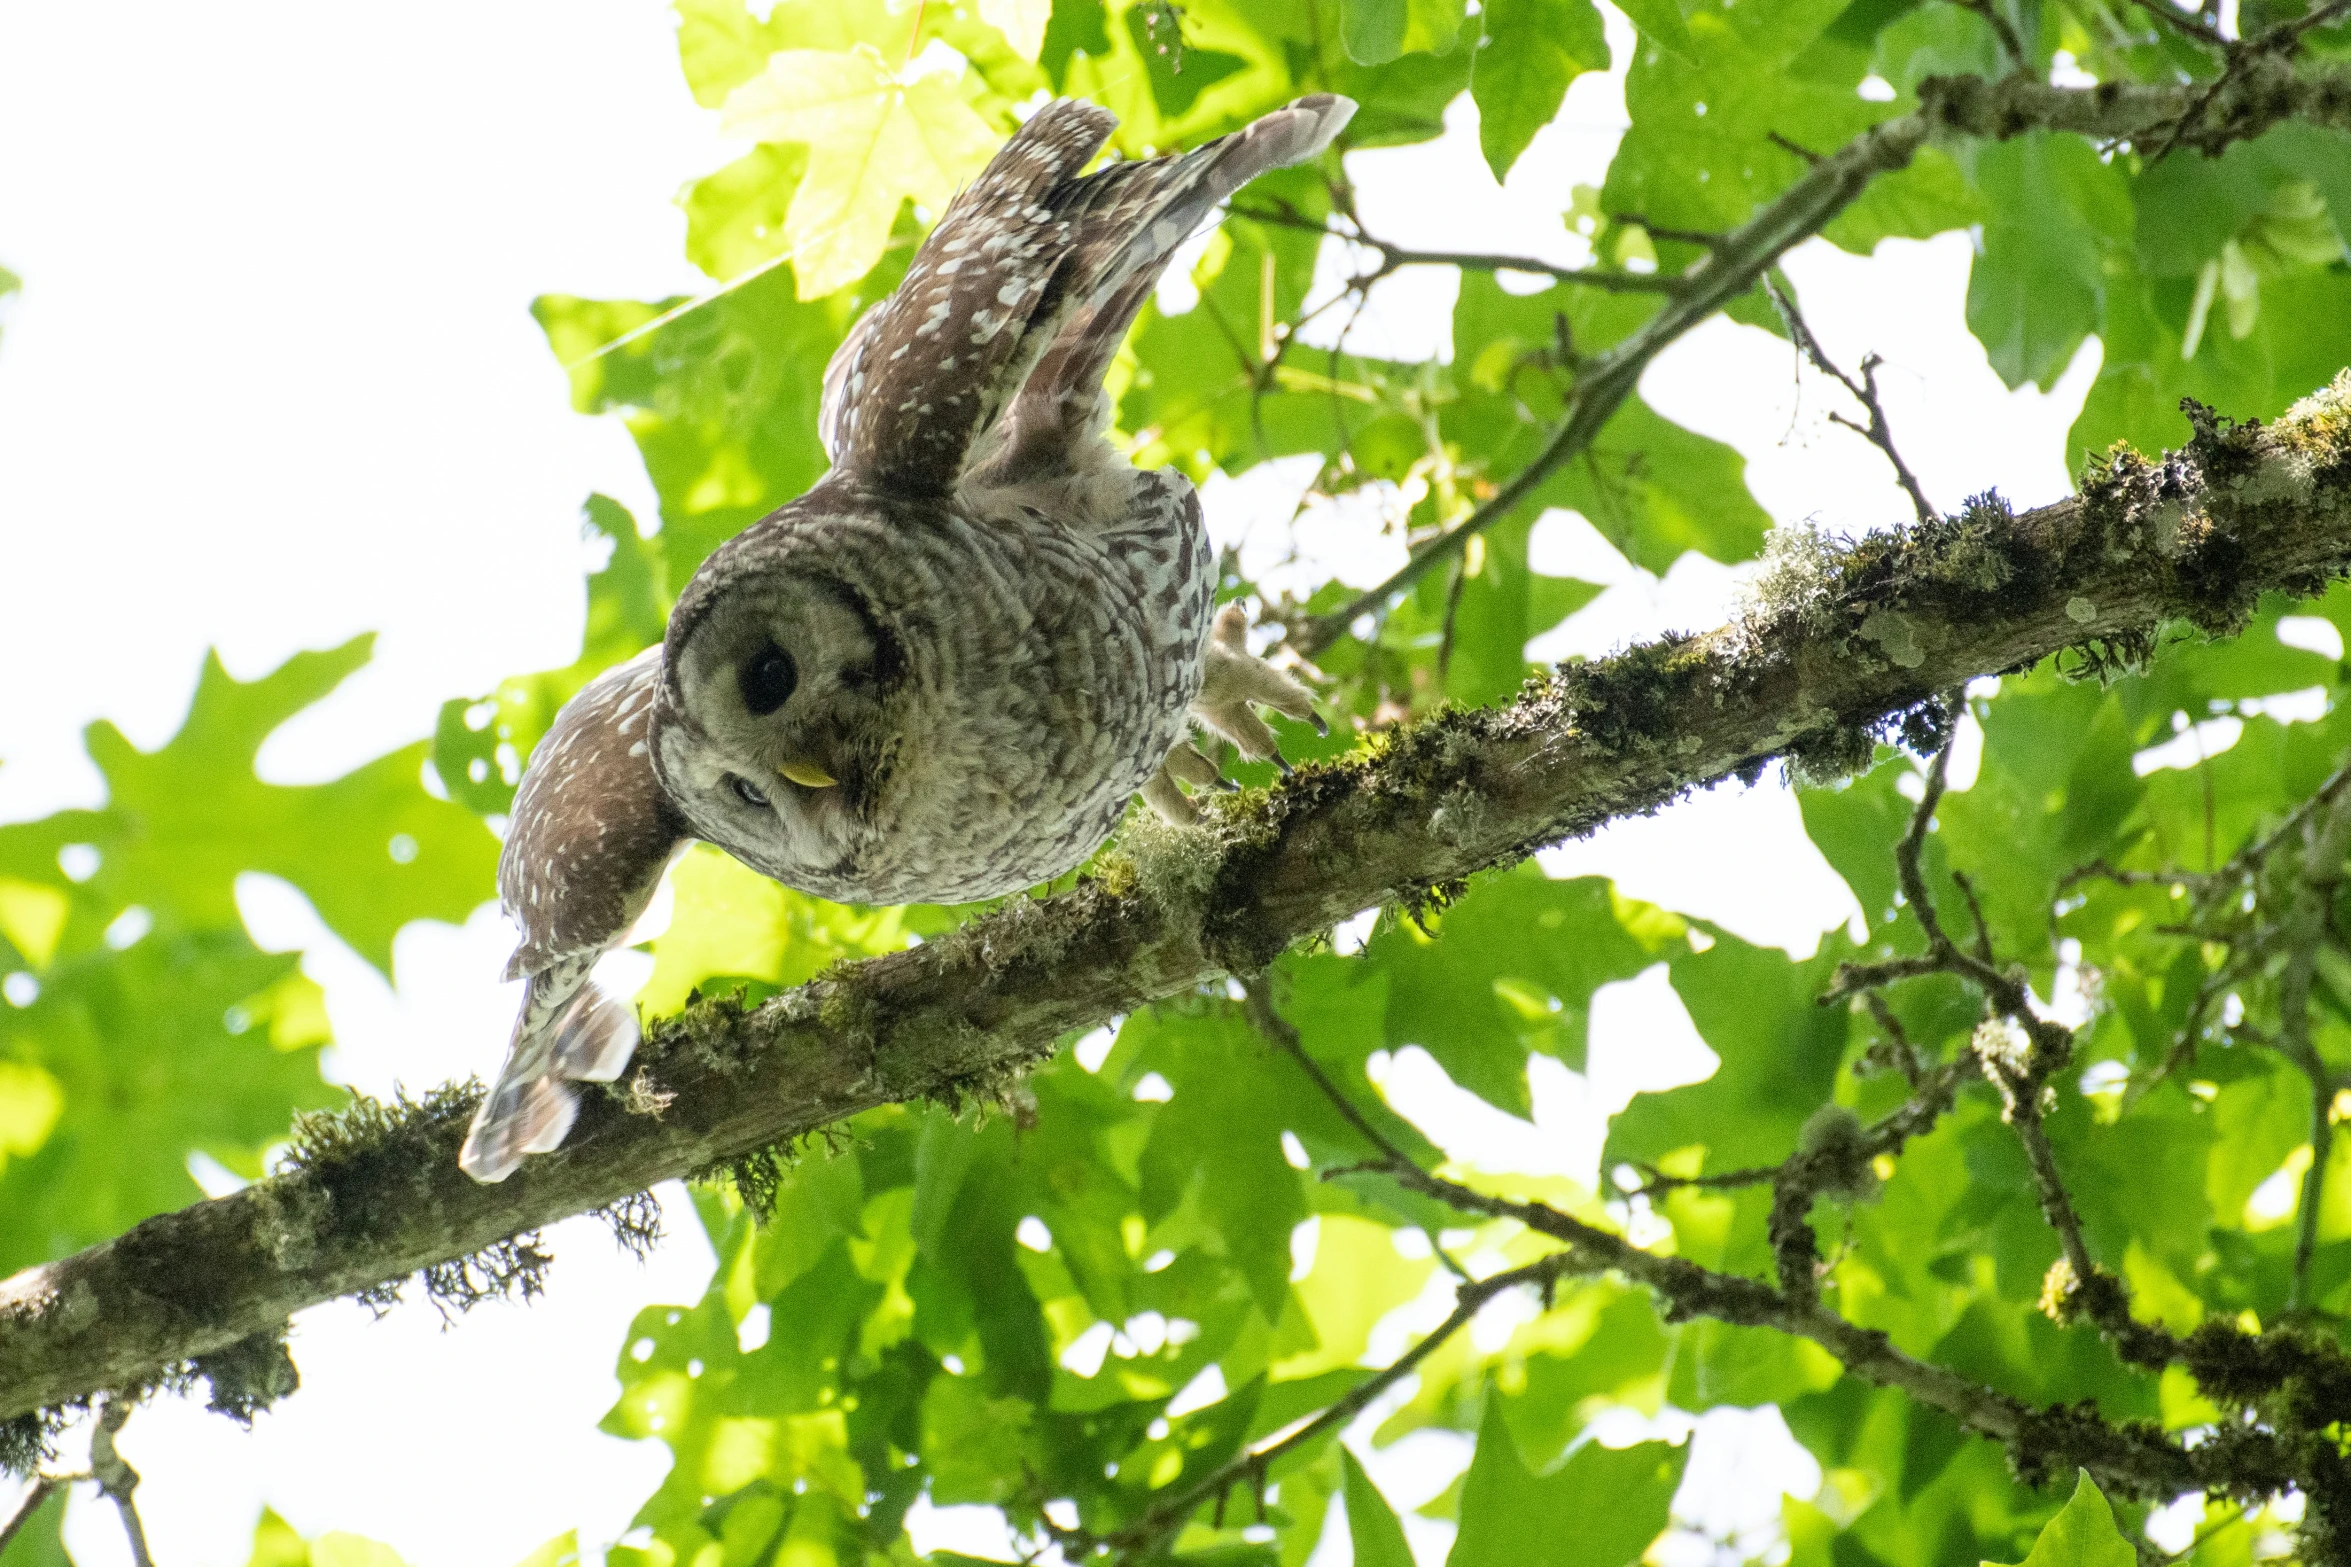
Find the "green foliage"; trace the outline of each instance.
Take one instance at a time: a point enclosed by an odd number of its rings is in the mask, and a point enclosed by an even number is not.
[[[1383,912],[1357,950],[1311,943],[1257,977],[1138,1010],[987,1106],[871,1109],[780,1163],[770,1191],[696,1190],[719,1265],[702,1299],[644,1312],[621,1347],[607,1432],[669,1451],[630,1567],[912,1564],[911,1506],[995,1506],[1028,1546],[1114,1539],[1141,1560],[1303,1567],[1341,1496],[1356,1563],[1404,1567],[1405,1529],[1339,1433],[1368,1405],[1381,1366],[1458,1286],[1560,1250],[1493,1204],[1527,1202],[1760,1290],[1807,1271],[1827,1309],[1921,1364],[2033,1405],[2174,1434],[2277,1427],[2280,1410],[2189,1367],[2129,1365],[2072,1295],[2017,1114],[1979,1074],[1781,1213],[1762,1171],[1833,1154],[2007,1037],[1976,985],[1943,971],[1884,986],[1882,1015],[1837,993],[1839,965],[1921,961],[1930,935],[1896,870],[1921,767],[1888,748],[1854,779],[1798,792],[1806,830],[1862,914],[1801,959],[1617,892],[1518,865]],[[258,951],[235,914],[238,875],[281,876],[379,970],[407,921],[460,919],[492,893],[495,821],[557,709],[590,678],[660,639],[672,597],[714,547],[815,482],[822,366],[937,213],[1040,93],[1082,93],[1120,114],[1117,156],[1201,143],[1307,91],[1358,97],[1343,152],[1427,141],[1466,92],[1489,171],[1503,177],[1610,51],[1589,0],[968,0],[678,1],[685,85],[754,147],[682,191],[687,255],[721,287],[707,301],[540,298],[533,308],[580,413],[621,419],[645,462],[659,516],[585,501],[587,630],[577,659],[447,703],[434,736],[323,785],[281,786],[254,772],[263,740],[366,661],[364,640],[242,683],[208,660],[182,730],[153,754],[92,726],[106,803],[0,831],[0,1273],[105,1237],[194,1196],[191,1153],[253,1177],[297,1110],[323,1105],[324,1009],[292,956]],[[2332,1346],[2351,1307],[2351,1156],[2299,1055],[2277,1048],[2288,997],[2278,915],[2303,896],[2301,812],[2351,753],[2340,662],[2287,644],[2289,614],[2351,628],[2351,594],[2264,602],[2233,641],[2170,630],[2144,668],[2066,658],[1976,691],[1980,770],[1941,800],[1915,871],[1945,930],[2022,978],[2079,1036],[2032,1094],[2090,1257],[2139,1323]],[[1664,1299],[1625,1274],[1565,1272],[1510,1324],[1445,1337],[1380,1404],[1365,1452],[1427,1430],[1475,1440],[1468,1473],[1421,1511],[1454,1525],[1457,1567],[1625,1567],[1669,1529],[1687,1448],[1594,1440],[1600,1417],[1773,1403],[1827,1478],[1782,1517],[1791,1563],[2124,1562],[2140,1519],[2035,1449],[2011,1451],[1744,1310]],[[1873,182],[1821,231],[1845,249],[1972,228],[1967,323],[2006,382],[2051,387],[2092,336],[2103,354],[2072,448],[2184,442],[2181,396],[2267,419],[2351,361],[2351,142],[2292,122],[2210,158],[2047,133],[1939,145]],[[1201,480],[1312,453],[1309,505],[1365,499],[1409,542],[1461,523],[1549,448],[1601,357],[1656,320],[1665,296],[1463,270],[1446,353],[1407,363],[1303,344],[1321,238],[1353,212],[1337,156],[1245,191],[1195,267],[1196,306],[1146,312],[1112,378],[1120,440]],[[1891,0],[1629,0],[1628,130],[1601,185],[1552,195],[1605,271],[1678,275],[1855,135],[1910,108],[1928,75],[2006,71],[1997,15],[2043,72],[2060,48],[2104,82],[2211,81],[2216,63],[2141,12],[2069,0],[1975,8]],[[1339,755],[1404,717],[1505,700],[1535,671],[1524,651],[1599,591],[1531,569],[1527,542],[1544,507],[1572,508],[1640,568],[1754,559],[1769,525],[1733,452],[1633,396],[1458,559],[1316,654],[1332,736],[1284,731],[1293,758]],[[1534,1057],[1586,1072],[1595,997],[1660,965],[1717,1064],[1703,1082],[1634,1096],[1607,1127],[1599,1191],[1450,1162],[1382,1087],[1408,1048],[1501,1113],[1529,1114]],[[761,996],[944,930],[970,911],[828,906],[698,847],[673,872],[676,909],[638,1003],[655,1016],[722,989]],[[2311,961],[2310,1051],[2327,1083],[2351,1069],[2351,962],[2330,934]],[[256,1567],[390,1562],[384,1548],[336,1534],[306,1542],[265,1517]],[[2251,1560],[2259,1501],[2210,1527],[2196,1560]],[[1349,602],[1325,582],[1266,607],[1278,619]],[[1472,1203],[1397,1177],[1396,1155],[1468,1188]],[[2203,756],[2147,753],[2212,720]],[[46,1522],[8,1560],[60,1559]],[[1782,331],[1753,292],[1727,313]],[[2247,29],[2296,11],[2246,0]],[[1267,598],[1229,562],[1227,597]]]
[[[1481,148],[1497,180],[1504,178],[1536,133],[1556,117],[1571,81],[1584,71],[1607,70],[1611,59],[1598,12],[1588,0],[1493,0],[1481,10],[1482,32],[1470,87],[1479,112]]]
[[[241,683],[208,658],[185,722],[161,749],[140,753],[108,722],[91,725],[86,742],[108,788],[104,806],[0,827],[0,970],[10,988],[0,1012],[0,1270],[61,1256],[202,1195],[187,1165],[197,1153],[250,1180],[295,1113],[336,1102],[316,1064],[330,1031],[318,987],[299,971],[297,956],[256,949],[236,913],[234,882],[248,872],[279,875],[303,892],[336,934],[388,972],[395,931],[416,918],[461,920],[490,893],[496,842],[467,811],[421,788],[427,746],[410,745],[322,785],[278,785],[255,776],[253,759],[273,730],[328,694],[368,658],[364,637],[330,653],[301,654],[259,680]]]
[[[1688,1450],[1652,1442],[1616,1450],[1588,1442],[1554,1473],[1539,1476],[1527,1470],[1498,1411],[1483,1426],[1462,1493],[1463,1527],[1447,1560],[1449,1567],[1621,1567],[1640,1558],[1666,1524],[1668,1508],[1681,1477]]]
[[[2073,1497],[2044,1528],[2020,1567],[2133,1567],[2139,1556],[2118,1529],[2106,1497],[2085,1472],[2080,1475]]]

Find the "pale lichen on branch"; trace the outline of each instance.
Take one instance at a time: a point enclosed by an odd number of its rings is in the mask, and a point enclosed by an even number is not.
[[[642,1078],[585,1105],[571,1145],[493,1188],[467,1181],[453,1161],[470,1098],[455,1092],[311,1127],[293,1168],[234,1195],[154,1218],[112,1241],[0,1283],[0,1410],[19,1458],[39,1442],[44,1410],[166,1380],[196,1360],[283,1330],[289,1313],[346,1293],[380,1298],[419,1270],[441,1275],[555,1219],[623,1202],[658,1180],[723,1168],[880,1103],[1001,1093],[1068,1033],[1232,974],[1257,974],[1291,943],[1373,904],[1405,900],[1728,775],[1753,776],[1775,755],[1817,768],[1865,763],[1875,734],[1945,716],[1935,693],[2090,642],[2144,649],[2167,620],[2232,632],[2265,589],[2310,593],[2351,564],[2351,376],[2268,428],[2201,418],[2195,442],[2158,463],[2118,453],[2085,478],[2082,496],[2017,516],[1996,505],[1815,553],[1809,570],[1786,570],[1738,623],[1701,638],[1671,638],[1533,681],[1510,706],[1443,713],[1212,809],[1202,828],[1136,833],[1097,879],[1045,902],[1021,901],[917,949],[841,968],[757,1007],[708,1000],[649,1030]],[[2196,1484],[2215,1459],[1994,1397],[1760,1281],[1720,1278],[1585,1226],[1559,1230],[1582,1265],[1619,1271],[1670,1294],[1680,1308],[1811,1336],[1860,1374],[1892,1382],[2001,1440],[2036,1431],[2038,1446],[2155,1486]],[[522,1287],[538,1268],[517,1250],[491,1272]],[[2270,1360],[2240,1378],[2279,1397]]]

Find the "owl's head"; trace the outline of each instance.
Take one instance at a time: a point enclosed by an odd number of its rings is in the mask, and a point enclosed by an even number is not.
[[[846,580],[785,561],[697,580],[675,609],[666,641],[664,687],[654,729],[654,759],[666,791],[696,833],[777,880],[811,889],[853,874],[858,853],[889,793],[901,729],[896,713],[906,668],[900,641],[864,593]]]

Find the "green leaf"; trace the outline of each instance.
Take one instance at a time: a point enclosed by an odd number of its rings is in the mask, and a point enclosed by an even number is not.
[[[1340,0],[1341,35],[1348,57],[1362,65],[1379,65],[1394,59],[1402,52],[1407,22],[1407,0]]]
[[[1280,1320],[1290,1296],[1290,1232],[1308,1216],[1298,1177],[1284,1158],[1280,1137],[1295,1115],[1268,1082],[1263,1045],[1232,1010],[1222,1008],[1190,1015],[1153,1011],[1131,1015],[1121,1033],[1120,1054],[1151,1061],[1172,1086],[1172,1100],[1161,1108],[1142,1151],[1139,1170],[1142,1212],[1153,1223],[1171,1214],[1191,1195],[1195,1198],[1268,1322]],[[1295,1090],[1310,1091],[1300,1077]]]
[[[1989,214],[1970,280],[1966,311],[1968,326],[1987,351],[1993,370],[2012,388],[2030,381],[2048,391],[2088,334],[2098,330],[2104,306],[2106,259],[2128,231],[2132,207],[2120,175],[2079,138],[2034,132],[1984,148],[1976,155],[1975,176]]]
[[[115,1235],[140,1219],[193,1202],[203,1195],[186,1168],[189,1153],[201,1151],[249,1178],[259,1175],[262,1148],[285,1137],[294,1111],[326,1107],[340,1096],[319,1079],[317,1056],[326,1034],[315,985],[299,974],[295,956],[261,953],[237,929],[191,934],[161,927],[119,952],[105,946],[61,960],[46,972],[30,1005],[0,1008],[0,1108],[22,1136],[0,1169],[0,1269],[13,1270]]]
[[[580,1557],[576,1531],[567,1531],[549,1539],[518,1563],[516,1567],[576,1567]]]
[[[1922,239],[1985,220],[1988,211],[1984,200],[1954,160],[1940,148],[1922,147],[1907,168],[1874,178],[1859,197],[1821,231],[1824,239],[1858,255],[1870,255],[1881,240],[1891,237]]]
[[[935,74],[902,81],[872,53],[790,49],[772,55],[761,73],[732,90],[722,109],[722,127],[728,134],[808,145],[808,165],[787,209],[784,231],[803,301],[829,295],[861,279],[881,257],[903,200],[936,212],[989,161],[999,141],[986,122]]]
[[[1504,178],[1537,132],[1557,115],[1572,79],[1586,70],[1607,70],[1611,62],[1601,20],[1590,0],[1488,0],[1482,11],[1483,31],[1471,79],[1471,93],[1480,114],[1480,147],[1497,180]]]
[[[234,883],[247,870],[277,875],[299,887],[333,931],[387,975],[394,933],[414,918],[459,922],[492,894],[497,843],[464,808],[426,795],[419,782],[429,747],[423,742],[400,749],[326,784],[280,786],[255,777],[254,760],[264,741],[291,717],[321,699],[366,662],[373,639],[365,635],[329,652],[301,653],[254,682],[236,681],[208,654],[186,721],[156,752],[140,752],[108,721],[90,725],[84,742],[107,783],[108,803],[101,811],[68,811],[31,823],[0,827],[0,875],[67,893],[74,908],[62,939],[65,950],[88,950],[99,932],[128,907],[143,906],[161,923],[187,931],[235,926]],[[83,883],[69,881],[54,857],[69,842],[95,847],[100,868]]]
[[[1414,1559],[1398,1518],[1351,1452],[1342,1447],[1343,1491],[1355,1567],[1413,1567]]]
[[[1315,1350],[1276,1363],[1272,1374],[1286,1382],[1354,1366],[1363,1359],[1374,1327],[1388,1312],[1418,1297],[1437,1265],[1433,1257],[1405,1258],[1397,1250],[1389,1226],[1335,1212],[1321,1215],[1312,1269],[1294,1288],[1318,1341]]]
[[[1448,1567],[1624,1567],[1641,1556],[1667,1524],[1670,1503],[1687,1459],[1687,1448],[1652,1442],[1614,1450],[1587,1441],[1559,1470],[1541,1477],[1526,1470],[1498,1410],[1486,1416],[1462,1491],[1460,1532],[1447,1559]]]
[[[61,1537],[67,1499],[64,1489],[60,1488],[49,1496],[37,1511],[21,1523],[19,1530],[0,1553],[0,1567],[71,1567],[72,1558],[68,1555]],[[276,1562],[264,1562],[257,1559],[253,1567],[280,1567]],[[306,1567],[303,1562],[292,1562],[284,1567]]]
[[[2086,1471],[2078,1471],[2077,1487],[2068,1502],[2043,1529],[2021,1567],[2135,1567],[2139,1556],[2115,1524],[2111,1506]]]
[[[828,903],[770,881],[714,847],[697,844],[675,866],[669,879],[676,899],[670,927],[654,942],[655,968],[638,1000],[653,1015],[669,1015],[683,1007],[690,993],[723,979],[751,979],[779,989],[799,984],[836,962],[904,949],[908,939],[905,908],[871,909]]]
[[[1828,1096],[1848,1035],[1847,1011],[1814,1004],[1848,949],[1841,932],[1825,937],[1815,958],[1801,963],[1718,930],[1709,949],[1674,959],[1672,980],[1700,1034],[1721,1060],[1713,1075],[1703,1082],[1658,1093],[1641,1093],[1613,1120],[1603,1155],[1603,1169],[1625,1160],[1652,1164],[1681,1148],[1704,1145],[1709,1169],[1723,1170],[1777,1162],[1793,1151],[1798,1130]]]
[[[661,501],[661,527],[655,539],[667,585],[682,585],[716,545],[812,486],[828,466],[815,434],[823,368],[861,308],[893,287],[903,258],[886,263],[860,287],[813,303],[798,300],[791,266],[778,266],[716,299],[652,326],[684,301],[597,301],[542,295],[532,306],[557,358],[570,372],[574,408],[583,413],[622,413]]]
[[[1527,1114],[1526,1058],[1537,1049],[1578,1070],[1583,1069],[1590,1001],[1596,990],[1686,951],[1681,920],[1651,906],[1623,898],[1602,878],[1553,881],[1530,864],[1481,879],[1433,924],[1434,940],[1407,922],[1382,928],[1366,946],[1362,962],[1389,978],[1383,1034],[1390,1049],[1420,1043],[1463,1086],[1512,1113]]]
[[[677,198],[688,219],[686,254],[689,260],[719,282],[732,282],[789,253],[788,214],[808,166],[806,147],[760,144],[733,163],[688,186]]]
[[[1626,107],[1633,122],[1608,170],[1601,210],[1695,231],[1724,233],[1800,178],[1809,165],[1783,142],[1815,152],[1832,150],[1893,110],[1857,97],[1858,62],[1840,80],[1800,73],[1794,67],[1848,8],[1848,0],[1791,0],[1769,7],[1699,0],[1684,7],[1687,47],[1666,46],[1639,51],[1626,74]],[[1694,258],[1699,247],[1668,241],[1665,254]]]

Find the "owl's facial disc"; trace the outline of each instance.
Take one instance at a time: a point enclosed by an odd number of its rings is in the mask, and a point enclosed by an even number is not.
[[[660,760],[668,785],[697,832],[769,874],[791,882],[795,869],[813,874],[853,861],[871,824],[895,748],[899,662],[897,645],[861,596],[837,581],[812,574],[780,573],[748,584],[685,626],[670,652],[679,708],[686,722],[659,737]]]

